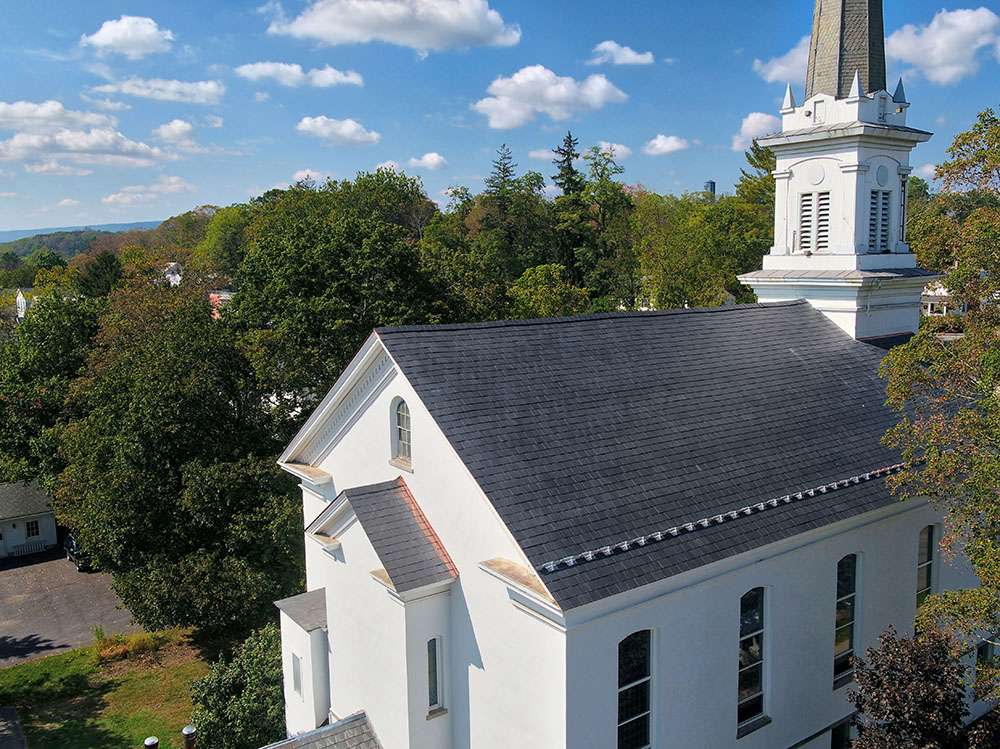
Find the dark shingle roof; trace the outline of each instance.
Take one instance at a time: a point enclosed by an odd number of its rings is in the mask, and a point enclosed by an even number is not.
[[[885,352],[851,338],[804,301],[708,309],[605,315],[553,320],[379,329],[378,335],[536,568],[564,557],[847,478],[899,462],[879,440],[896,418],[887,408],[877,366]],[[564,610],[586,604],[894,501],[880,478],[615,555],[543,574],[543,580]]]
[[[327,623],[326,614],[326,597],[325,588],[320,588],[312,591],[284,599],[275,602],[276,607],[290,617],[299,627],[308,632],[325,627]]]
[[[365,712],[361,712],[335,723],[284,741],[269,745],[263,749],[293,748],[298,749],[383,749]]]
[[[0,519],[11,519],[21,517],[52,513],[51,500],[33,481],[27,484],[19,483],[0,484]]]
[[[435,583],[454,579],[457,574],[453,563],[401,477],[392,481],[344,490],[345,494],[397,592],[404,592]]]

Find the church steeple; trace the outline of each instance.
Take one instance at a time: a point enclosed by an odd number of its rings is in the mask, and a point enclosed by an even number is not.
[[[805,93],[806,100],[819,93],[825,93],[839,99],[848,97],[856,72],[859,76],[863,91],[872,92],[886,90],[886,71],[882,0],[816,0]]]

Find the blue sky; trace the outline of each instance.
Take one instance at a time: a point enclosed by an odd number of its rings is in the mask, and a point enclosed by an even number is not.
[[[347,178],[386,162],[421,178],[430,196],[444,204],[447,187],[460,184],[478,192],[501,142],[510,145],[520,169],[554,173],[546,154],[570,128],[584,146],[616,143],[626,182],[661,192],[697,191],[708,178],[729,192],[744,163],[741,147],[749,137],[772,128],[787,80],[801,97],[806,55],[802,41],[811,29],[813,0],[698,3],[661,2],[599,3],[582,0],[291,0],[280,3],[175,0],[168,2],[48,2],[6,0],[0,60],[0,229],[161,219],[198,205],[240,202],[306,174]],[[941,7],[940,0],[884,0],[891,89],[902,74],[910,102],[909,124],[936,132],[912,157],[919,174],[941,159],[954,134],[969,127],[980,109],[1000,106],[1000,6],[973,4]]]

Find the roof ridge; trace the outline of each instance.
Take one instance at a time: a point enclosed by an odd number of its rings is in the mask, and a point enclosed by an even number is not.
[[[536,566],[536,571],[543,574],[554,572],[561,568],[575,566],[580,563],[629,551],[637,546],[641,547],[651,543],[661,541],[668,537],[675,537],[684,532],[693,532],[699,529],[722,523],[729,519],[733,520],[785,504],[808,497],[813,497],[818,493],[822,494],[901,471],[907,463],[898,463],[893,465],[870,471],[813,488],[798,491],[733,510],[723,511],[715,515],[632,538],[627,540],[571,555]]]
[[[374,332],[379,335],[386,334],[422,332],[435,332],[445,330],[463,330],[569,324],[587,321],[612,321],[681,315],[742,312],[760,309],[790,307],[808,304],[804,299],[791,300],[765,303],[760,302],[735,305],[639,311],[624,311],[609,313],[595,313],[563,317],[537,318],[461,323],[386,326],[374,328]]]

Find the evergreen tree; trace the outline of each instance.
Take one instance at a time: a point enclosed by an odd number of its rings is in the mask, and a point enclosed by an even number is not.
[[[582,193],[585,186],[585,180],[583,175],[574,165],[574,161],[580,158],[580,154],[577,149],[579,141],[568,131],[561,145],[553,150],[557,157],[552,162],[558,169],[558,173],[552,176],[553,181],[562,191],[564,195],[572,195]]]

